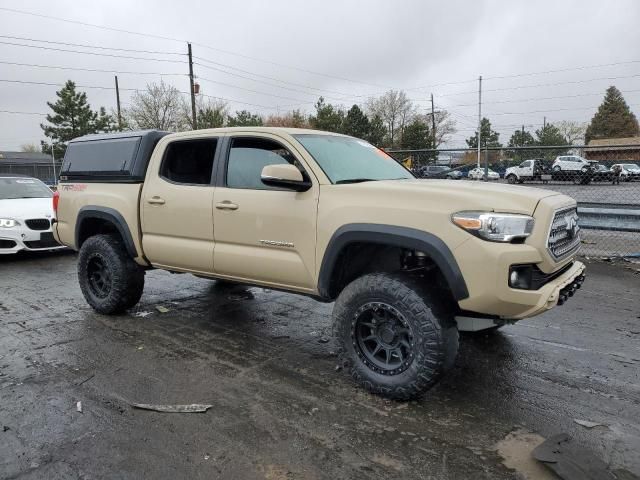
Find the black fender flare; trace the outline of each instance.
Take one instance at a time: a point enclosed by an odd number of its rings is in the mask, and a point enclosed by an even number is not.
[[[463,275],[451,251],[444,241],[431,233],[411,228],[380,224],[359,223],[344,225],[335,232],[329,242],[322,260],[318,281],[318,292],[322,298],[331,298],[330,288],[331,278],[340,253],[349,243],[360,242],[375,243],[409,249],[423,252],[431,258],[439,268],[448,284],[455,299],[460,300],[468,298],[469,294]]]
[[[91,205],[88,205],[81,208],[76,221],[75,232],[75,245],[78,250],[80,247],[80,234],[82,230],[82,224],[89,219],[99,219],[107,221],[111,223],[115,226],[119,233],[129,254],[132,258],[136,258],[138,255],[132,236],[127,223],[123,216],[116,210],[111,208]]]

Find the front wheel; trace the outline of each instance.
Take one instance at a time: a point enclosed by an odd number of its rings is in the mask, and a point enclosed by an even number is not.
[[[135,305],[139,300],[143,292],[145,271],[129,255],[120,237],[113,235],[96,235],[88,239],[83,243],[78,256],[78,276],[81,289],[86,300],[96,312],[109,315],[121,313]]]
[[[510,184],[515,184],[518,180],[516,176],[512,174],[507,176],[507,182]]]
[[[452,309],[442,297],[426,289],[418,280],[405,275],[377,273],[363,276],[353,281],[341,292],[334,307],[333,324],[341,363],[355,381],[369,391],[392,399],[406,400],[420,396],[430,389],[454,363],[458,346],[458,333],[453,320]]]

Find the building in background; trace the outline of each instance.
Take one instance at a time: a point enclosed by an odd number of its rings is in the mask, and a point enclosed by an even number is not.
[[[57,184],[56,179],[61,167],[61,159],[56,161],[55,170],[55,174],[51,155],[42,153],[20,152],[0,151],[0,174],[12,174],[21,175],[38,178],[49,185]]]
[[[613,163],[627,161],[634,163],[640,162],[640,136],[635,137],[619,138],[597,139],[591,140],[584,152],[584,157],[589,160],[606,161]]]

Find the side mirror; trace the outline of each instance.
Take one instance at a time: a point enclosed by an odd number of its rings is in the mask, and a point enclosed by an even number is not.
[[[312,185],[310,181],[306,181],[303,177],[302,173],[293,165],[289,164],[274,164],[265,166],[261,173],[261,180],[265,185],[292,190],[299,192],[308,191]]]

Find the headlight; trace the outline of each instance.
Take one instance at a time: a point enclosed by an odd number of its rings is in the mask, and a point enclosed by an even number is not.
[[[19,226],[20,224],[19,222],[13,219],[4,218],[0,218],[0,228],[12,228],[16,226]]]
[[[531,216],[516,214],[485,212],[460,212],[452,216],[453,223],[472,234],[488,241],[501,242],[510,242],[517,239],[523,239],[527,237],[531,234],[534,224],[534,220]]]

